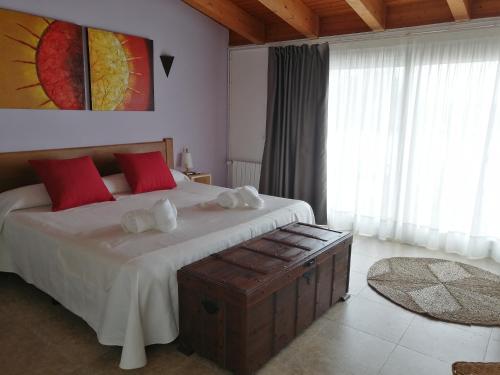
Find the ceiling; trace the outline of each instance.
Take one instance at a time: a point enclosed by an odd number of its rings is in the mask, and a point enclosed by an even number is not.
[[[182,0],[186,3],[229,29],[230,33],[230,45],[260,44],[271,42],[364,32],[456,21],[466,21],[472,19],[500,16],[500,0]]]

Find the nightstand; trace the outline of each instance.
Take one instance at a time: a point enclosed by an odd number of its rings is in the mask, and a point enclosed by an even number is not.
[[[212,179],[211,174],[207,173],[198,173],[194,174],[186,175],[190,180],[190,181],[204,184],[208,184],[211,185],[212,181]]]

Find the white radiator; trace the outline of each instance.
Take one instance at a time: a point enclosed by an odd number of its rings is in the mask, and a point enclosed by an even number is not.
[[[229,174],[229,185],[233,188],[246,185],[251,185],[258,189],[259,188],[259,184],[261,168],[261,163],[246,161],[232,160],[228,162],[229,166],[228,170]]]

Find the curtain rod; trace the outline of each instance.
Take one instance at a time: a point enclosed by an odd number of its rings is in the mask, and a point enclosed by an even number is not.
[[[308,44],[329,43],[333,44],[338,43],[344,43],[358,41],[363,41],[378,40],[436,33],[466,31],[470,30],[485,29],[500,28],[500,17],[493,17],[461,22],[450,22],[432,25],[426,25],[388,30],[380,32],[368,32],[331,36],[322,37],[315,39],[301,39],[269,43],[262,45],[250,45],[229,47],[229,51],[258,49],[279,46]]]

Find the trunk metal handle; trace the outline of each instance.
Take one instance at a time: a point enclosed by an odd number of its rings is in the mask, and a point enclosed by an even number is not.
[[[315,259],[312,259],[308,260],[308,261],[304,263],[304,267],[309,267],[315,264]]]
[[[219,307],[217,303],[213,301],[206,299],[201,301],[202,305],[206,312],[211,315],[215,314],[219,311]]]

